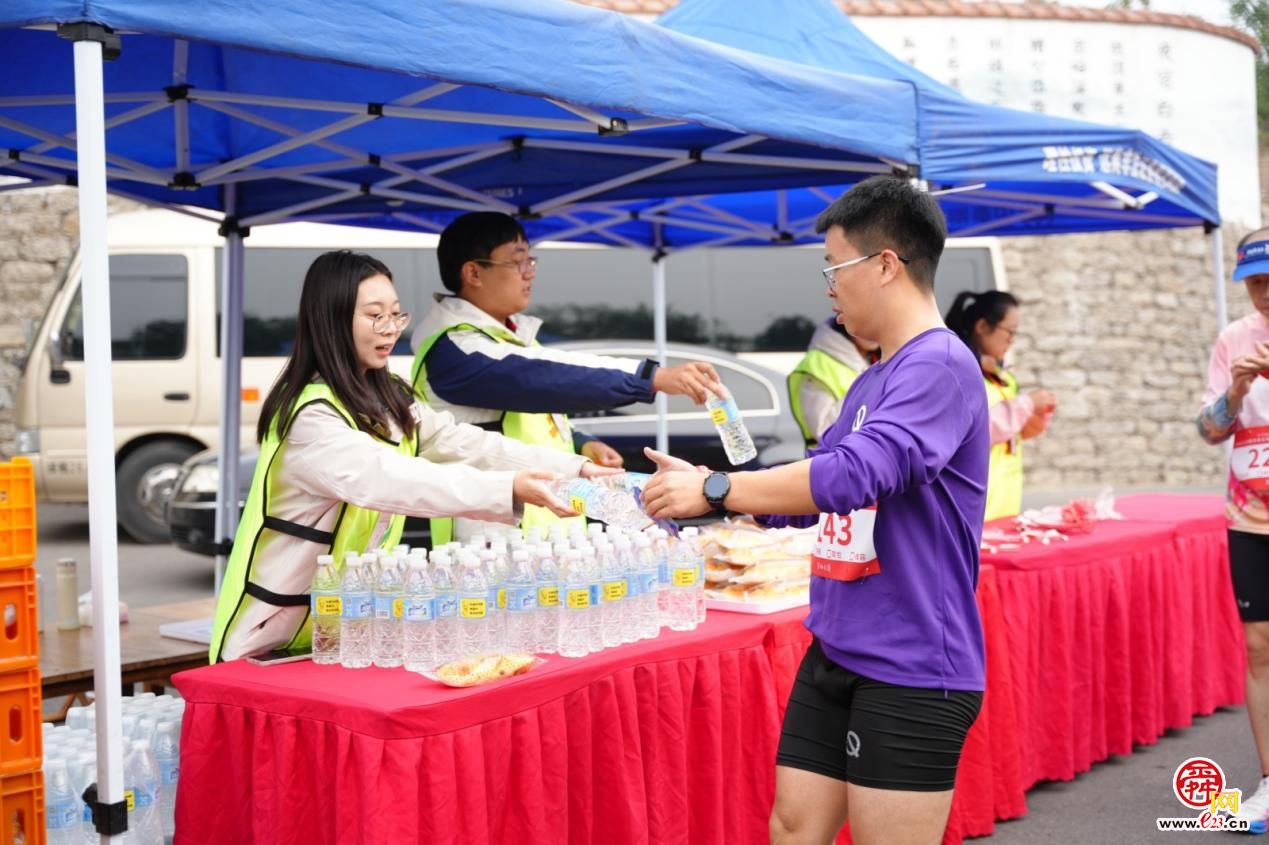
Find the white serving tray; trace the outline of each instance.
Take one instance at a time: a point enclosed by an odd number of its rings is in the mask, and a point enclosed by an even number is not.
[[[780,612],[809,604],[809,595],[799,595],[765,601],[746,601],[730,599],[718,599],[706,598],[706,610],[717,610],[729,612],[752,614],[771,614]]]

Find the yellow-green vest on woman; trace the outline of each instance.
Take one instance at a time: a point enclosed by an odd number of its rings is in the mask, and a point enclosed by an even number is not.
[[[1016,435],[1008,440],[995,444],[991,446],[985,520],[1017,515],[1021,510],[1023,479],[1022,438]],[[984,378],[989,406],[1016,398],[1019,392],[1016,379],[1009,373],[1001,371],[998,379],[988,376]]]

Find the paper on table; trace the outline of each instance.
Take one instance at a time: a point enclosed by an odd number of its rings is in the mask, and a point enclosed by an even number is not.
[[[204,618],[160,624],[159,630],[160,636],[208,645],[211,641],[213,619],[209,616]]]

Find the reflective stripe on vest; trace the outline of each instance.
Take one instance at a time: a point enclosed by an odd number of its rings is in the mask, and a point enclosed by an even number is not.
[[[790,405],[794,418],[802,432],[807,447],[816,446],[821,432],[813,432],[801,406],[800,389],[804,381],[809,378],[821,384],[832,397],[834,402],[840,402],[859,373],[820,349],[810,349],[788,376],[787,383]]]
[[[305,615],[299,618],[287,647],[303,647],[311,642],[311,631],[307,609],[309,598],[307,591],[319,554],[332,554],[341,568],[345,552],[365,553],[382,514],[343,502],[331,532],[283,520],[270,514],[270,487],[274,482],[285,447],[285,432],[301,409],[311,404],[324,403],[335,409],[350,427],[356,427],[353,418],[327,385],[314,383],[307,386],[300,394],[285,425],[280,427],[276,418],[261,446],[251,487],[235,537],[217,603],[209,654],[212,663],[220,661],[225,639],[250,599],[279,607],[306,607]],[[311,564],[305,573],[276,573],[259,551],[267,531],[283,534],[312,543]],[[389,520],[380,547],[390,548],[396,545],[401,535],[405,517],[394,514]],[[413,434],[393,446],[400,452],[411,456],[417,453]],[[304,591],[278,592],[263,585],[276,585],[283,580]]]
[[[1017,515],[1021,509],[1023,480],[1022,447],[1021,436],[991,446],[985,520]],[[989,406],[1018,397],[1018,384],[1012,374],[1001,371],[1000,381],[989,377],[984,377]]]
[[[504,411],[500,421],[501,434],[528,445],[549,447],[570,455],[575,454],[571,427],[563,414],[535,413]],[[442,336],[451,331],[477,331],[498,342],[525,346],[523,340],[508,329],[491,326],[479,326],[469,323],[455,323],[436,332],[422,341],[415,354],[411,378],[414,391],[426,401],[428,394],[425,358],[429,351]],[[547,529],[553,524],[574,525],[585,525],[584,517],[561,519],[546,509],[534,506],[525,506],[520,525],[525,530],[537,526]],[[453,519],[435,519],[431,521],[431,536],[433,549],[453,539]]]

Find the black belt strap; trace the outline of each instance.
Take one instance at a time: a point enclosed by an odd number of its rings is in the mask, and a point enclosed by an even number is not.
[[[502,433],[502,422],[500,418],[499,420],[476,423],[473,424],[484,430],[496,433]]]
[[[248,582],[245,587],[245,593],[260,601],[275,606],[281,607],[308,606],[310,602],[310,594],[279,594],[266,589],[252,582]]]
[[[334,543],[334,534],[329,532],[270,516],[265,516],[263,522],[264,527],[272,530],[308,541],[329,546]]]

